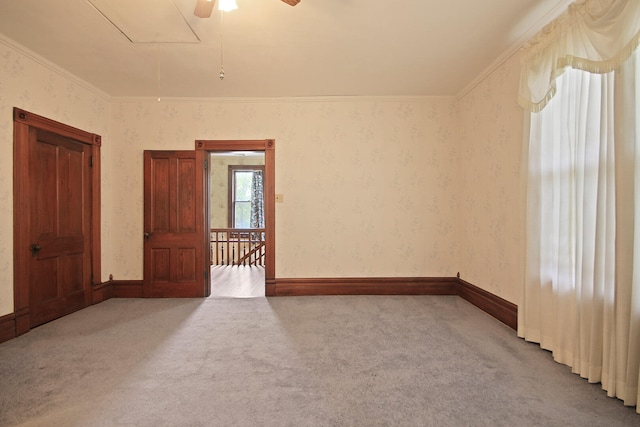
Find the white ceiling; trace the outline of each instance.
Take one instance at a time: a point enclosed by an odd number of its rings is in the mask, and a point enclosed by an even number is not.
[[[237,0],[239,9],[224,15],[222,25],[220,12],[216,9],[208,20],[193,16],[195,0],[0,0],[0,33],[110,95],[120,97],[296,97],[319,96],[430,96],[459,94],[499,58],[512,50],[567,7],[569,0],[305,0],[293,8],[279,0]],[[222,27],[225,80],[218,79],[221,59],[221,29]],[[122,32],[137,42],[132,43]],[[117,22],[119,29],[108,20]]]

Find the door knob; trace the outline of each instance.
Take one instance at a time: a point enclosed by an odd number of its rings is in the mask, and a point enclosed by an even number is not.
[[[150,233],[149,232],[145,232],[144,234],[144,238],[145,240],[149,240],[150,236]]]
[[[32,256],[34,256],[34,258],[37,254],[42,248],[41,246],[35,243],[30,245],[30,248],[32,252]]]

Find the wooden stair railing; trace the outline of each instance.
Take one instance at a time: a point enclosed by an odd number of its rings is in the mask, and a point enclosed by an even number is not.
[[[259,265],[264,266],[266,249],[265,244],[265,229],[261,228],[257,229],[210,229],[211,259],[211,265]]]
[[[258,241],[258,243],[255,243],[248,253],[246,253],[238,259],[237,265],[247,265],[247,261],[251,265],[264,265],[264,261],[265,251],[264,253],[265,246],[264,241]]]

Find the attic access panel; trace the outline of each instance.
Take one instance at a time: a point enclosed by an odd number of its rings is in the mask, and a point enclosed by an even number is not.
[[[132,43],[199,43],[200,39],[176,5],[173,0],[87,0],[102,16]]]

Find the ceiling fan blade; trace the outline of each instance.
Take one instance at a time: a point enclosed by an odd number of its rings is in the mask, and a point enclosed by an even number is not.
[[[216,0],[197,0],[196,6],[194,11],[194,15],[201,18],[209,18],[211,15],[216,2]]]
[[[301,0],[281,0],[284,2],[292,6],[293,6],[297,5],[300,1]]]

